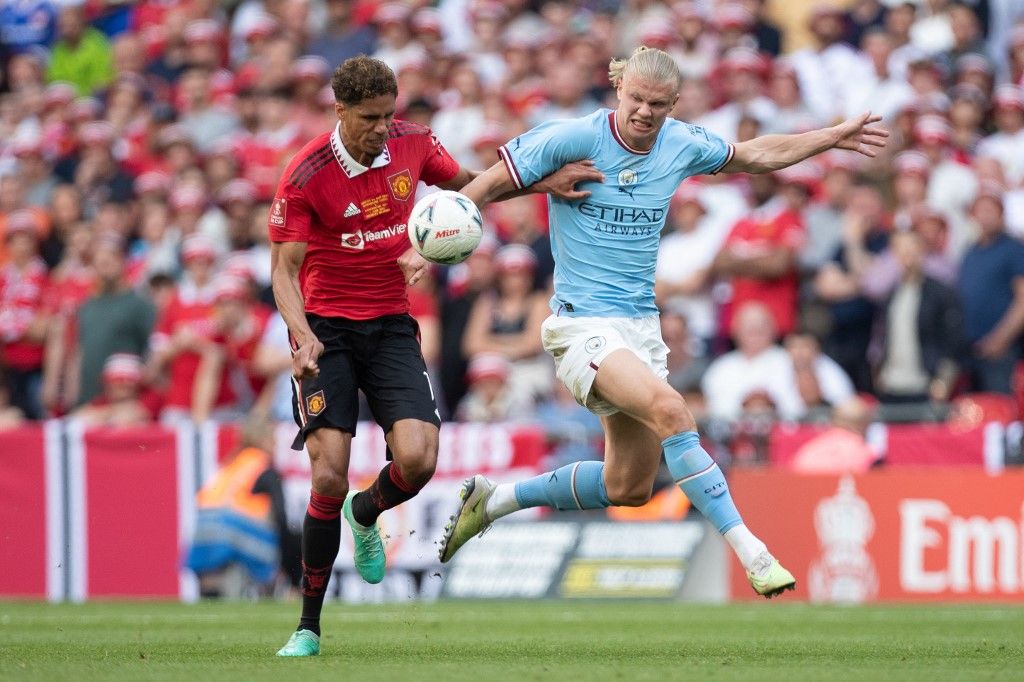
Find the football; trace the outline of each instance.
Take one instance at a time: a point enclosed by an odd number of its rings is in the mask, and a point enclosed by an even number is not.
[[[470,255],[480,242],[483,234],[481,213],[472,200],[455,191],[442,190],[426,196],[416,203],[412,210],[408,232],[413,248],[426,259],[438,264],[451,265],[463,262]]]

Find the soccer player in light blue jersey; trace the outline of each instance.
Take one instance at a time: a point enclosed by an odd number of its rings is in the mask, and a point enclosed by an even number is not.
[[[675,62],[663,51],[640,47],[627,60],[613,60],[609,74],[620,101],[616,111],[601,110],[580,119],[549,121],[515,138],[500,149],[501,161],[460,190],[480,206],[526,186],[570,161],[590,158],[605,180],[580,185],[590,196],[571,201],[549,198],[550,234],[555,266],[551,314],[542,327],[542,342],[555,361],[558,375],[579,402],[601,417],[606,440],[604,462],[584,460],[515,484],[496,485],[479,475],[467,480],[461,492],[461,507],[446,529],[440,559],[446,563],[465,542],[484,531],[495,519],[526,507],[545,506],[561,510],[595,509],[613,505],[638,506],[648,502],[662,455],[679,487],[731,545],[756,592],[768,598],[795,587],[795,580],[742,521],[720,468],[700,445],[695,422],[682,397],[665,381],[667,348],[662,340],[654,294],[654,277],[658,245],[671,197],[682,180],[694,175],[738,172],[761,173],[780,169],[836,147],[873,157],[889,133],[873,125],[881,119],[868,113],[835,126],[796,135],[768,135],[732,145],[699,126],[667,118],[678,97],[681,77]]]

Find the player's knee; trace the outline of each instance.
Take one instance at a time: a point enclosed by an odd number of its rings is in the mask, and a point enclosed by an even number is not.
[[[319,494],[342,498],[347,495],[349,488],[347,477],[341,473],[327,466],[314,466],[312,473],[312,488]]]
[[[423,487],[429,482],[433,475],[436,467],[436,451],[432,453],[428,452],[421,453],[421,456],[409,461],[408,460],[402,463],[399,468],[403,479],[411,486],[418,489]]]
[[[627,484],[607,484],[607,492],[609,500],[613,506],[632,507],[638,507],[644,505],[650,500],[651,494],[651,488],[647,487]]]
[[[659,395],[652,401],[649,417],[653,429],[660,438],[664,439],[681,432],[695,430],[696,426],[683,398],[672,389]]]

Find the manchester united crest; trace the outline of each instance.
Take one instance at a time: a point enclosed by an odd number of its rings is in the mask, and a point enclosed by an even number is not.
[[[326,403],[323,391],[319,390],[306,398],[306,403],[308,414],[315,416],[320,414],[325,409]]]
[[[409,170],[405,169],[400,172],[390,176],[387,178],[390,191],[393,197],[397,200],[404,201],[408,200],[412,193],[414,188],[413,181]]]

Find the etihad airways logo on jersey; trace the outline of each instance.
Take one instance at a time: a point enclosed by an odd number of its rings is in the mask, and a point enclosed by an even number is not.
[[[621,206],[608,206],[585,201],[580,204],[578,209],[582,215],[619,225],[651,225],[663,223],[665,216],[665,209],[657,208],[648,208]]]
[[[362,250],[369,243],[384,239],[388,239],[406,234],[407,227],[406,224],[399,224],[379,230],[371,231],[366,231],[358,230],[353,233],[342,233],[340,237],[340,244],[343,248],[347,248],[355,250]]]

